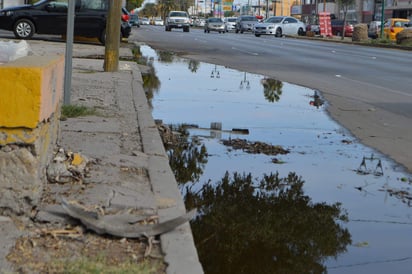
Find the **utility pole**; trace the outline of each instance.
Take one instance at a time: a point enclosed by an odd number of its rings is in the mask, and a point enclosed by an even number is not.
[[[119,57],[120,37],[120,27],[121,15],[122,1],[114,0],[109,0],[109,8],[106,25],[106,36],[105,49],[104,72],[113,72],[118,71],[119,61]]]

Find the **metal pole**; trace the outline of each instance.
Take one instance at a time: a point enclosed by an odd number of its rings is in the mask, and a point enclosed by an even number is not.
[[[64,96],[63,105],[70,105],[71,89],[72,67],[72,58],[73,40],[75,13],[75,1],[68,1],[67,25],[66,36],[66,42],[65,61],[64,92]]]
[[[385,7],[384,4],[384,0],[380,0],[382,1],[381,10],[381,24],[380,35],[381,39],[383,39],[384,29],[384,11]]]

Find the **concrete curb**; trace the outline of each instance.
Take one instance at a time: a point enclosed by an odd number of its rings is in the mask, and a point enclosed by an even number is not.
[[[185,213],[185,207],[173,173],[168,162],[168,157],[165,150],[157,128],[152,117],[143,88],[141,74],[136,63],[133,67],[133,99],[137,113],[139,127],[143,145],[143,152],[149,156],[148,173],[155,197],[160,221],[170,219],[170,216],[178,216]],[[168,233],[161,235],[161,240],[162,250],[165,255],[165,261],[168,265],[167,270],[168,274],[177,273],[182,274],[186,273],[191,274],[204,273],[198,257],[189,223],[181,226],[177,229]]]

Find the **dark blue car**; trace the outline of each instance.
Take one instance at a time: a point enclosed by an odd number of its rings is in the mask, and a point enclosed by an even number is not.
[[[0,10],[0,29],[13,31],[16,38],[21,39],[29,39],[35,34],[65,35],[67,28],[67,22],[68,0],[61,0],[57,1],[47,0],[42,0],[32,5],[25,5],[7,8]],[[108,9],[108,0],[98,0],[92,1],[80,0],[76,0],[75,5],[75,12],[74,35],[87,37],[98,38],[101,43],[105,45],[106,35],[106,21]],[[129,37],[131,30],[129,22],[125,21],[121,21],[121,36],[125,38]]]

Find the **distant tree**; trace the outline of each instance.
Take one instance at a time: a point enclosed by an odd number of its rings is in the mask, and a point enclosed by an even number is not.
[[[137,8],[141,7],[144,0],[127,0],[126,3],[126,7],[128,11],[129,9],[129,11],[134,9]]]
[[[224,17],[233,17],[235,15],[234,11],[225,11],[224,13]]]
[[[178,7],[176,2],[172,0],[159,0],[158,5],[163,18],[166,18],[168,13],[172,10],[174,10]]]
[[[147,3],[140,12],[140,14],[146,17],[156,17],[157,15],[157,9],[156,4],[152,3]]]
[[[341,9],[343,12],[343,29],[341,39],[343,40],[345,36],[345,34],[346,18],[348,9],[355,3],[355,0],[337,0]]]

